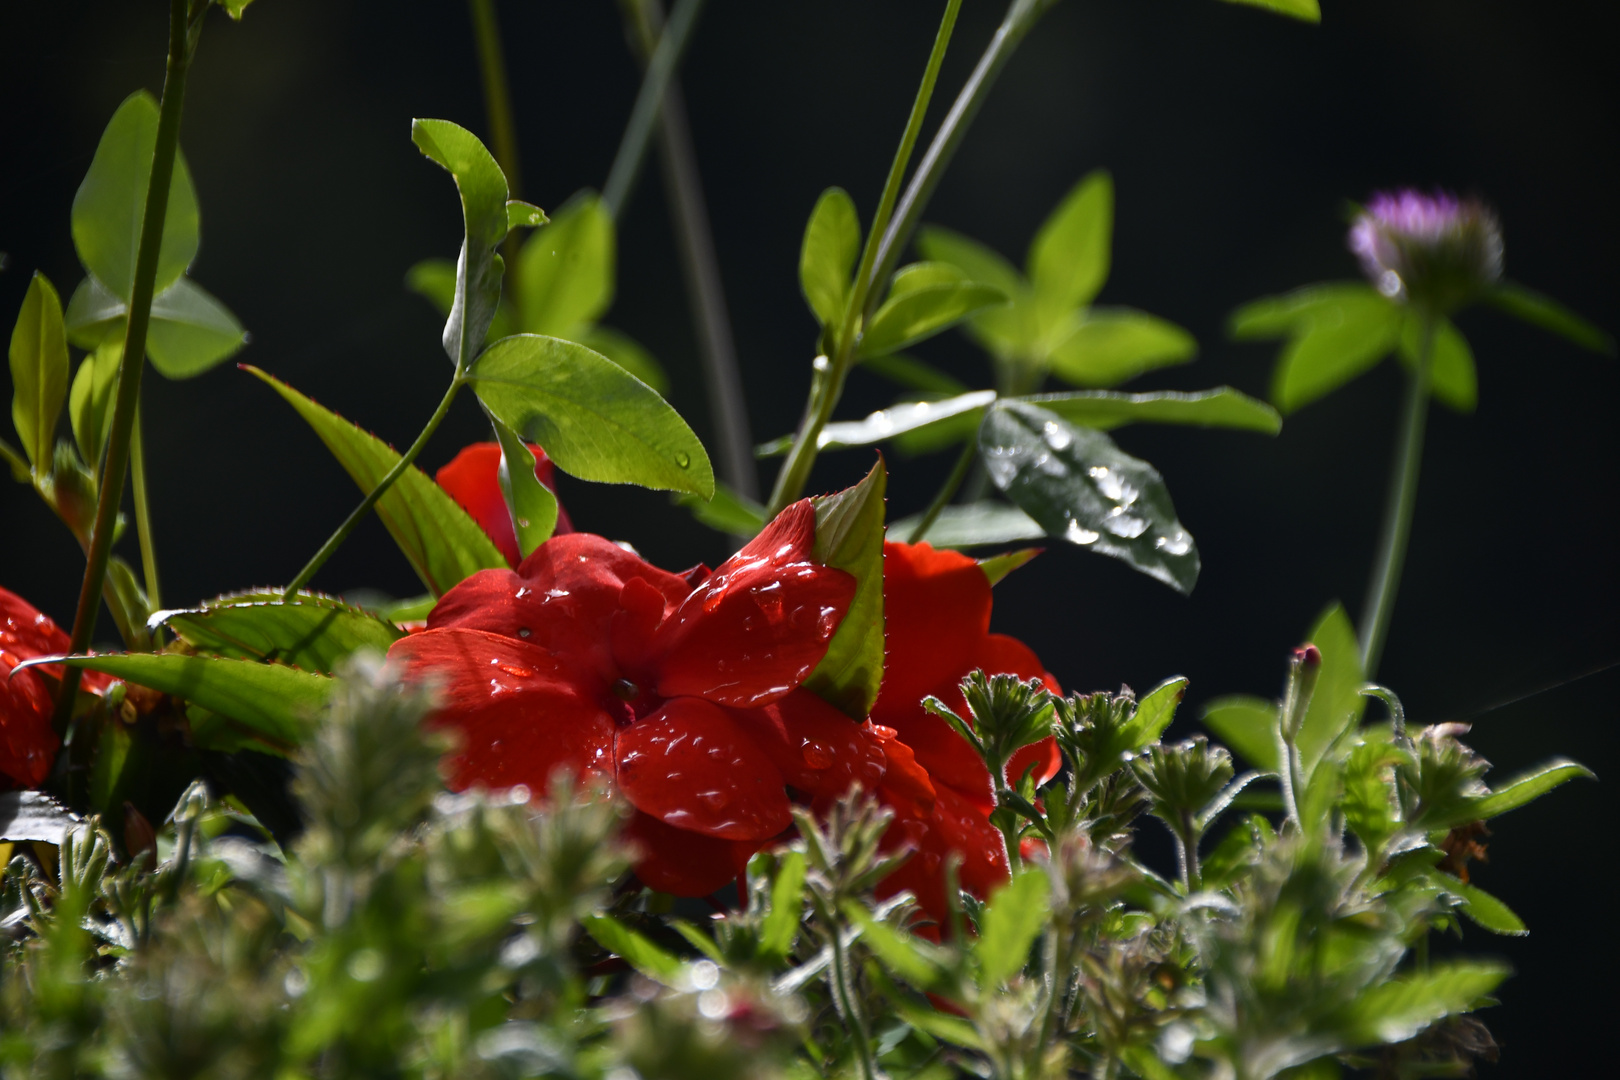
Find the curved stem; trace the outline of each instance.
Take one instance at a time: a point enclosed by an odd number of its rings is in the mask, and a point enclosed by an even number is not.
[[[970,438],[965,444],[951,472],[909,537],[907,542],[913,544],[920,543],[960,487],[977,455],[977,440]]]
[[[128,467],[159,255],[176,156],[187,78],[201,20],[194,27],[187,0],[170,0],[169,48],[157,131],[143,214],[113,414],[110,424],[95,521],[70,642],[70,653],[84,653],[94,632]],[[71,715],[83,671],[71,666],[64,673],[54,723],[62,731]]]
[[[678,0],[652,54],[637,98],[603,191],[602,202],[612,216],[619,217],[640,166],[667,88],[705,0]]]
[[[310,560],[285,590],[283,598],[289,601],[304,586],[347,538],[390,488],[411,466],[443,419],[465,381],[459,373],[451,383],[440,403],[414,442]]]
[[[1393,462],[1386,509],[1376,562],[1370,578],[1360,631],[1363,675],[1374,679],[1386,638],[1407,550],[1421,464],[1429,396],[1433,347],[1438,321],[1434,312],[1420,308],[1421,344],[1417,362],[1409,376]]]

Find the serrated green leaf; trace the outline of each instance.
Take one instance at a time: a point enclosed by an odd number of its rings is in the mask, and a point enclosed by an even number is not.
[[[672,988],[682,988],[680,977],[684,966],[680,960],[640,934],[608,915],[600,914],[583,918],[579,921],[597,943],[622,958],[643,975]]]
[[[1048,360],[1052,374],[1073,384],[1088,387],[1108,387],[1127,381],[1146,371],[1190,361],[1197,354],[1197,343],[1191,334],[1175,324],[1145,313],[1126,308],[1090,308],[1079,319],[1072,332],[1050,352]]]
[[[14,390],[11,415],[24,452],[40,475],[48,472],[54,455],[55,429],[68,392],[69,359],[61,305],[56,290],[42,273],[33,274],[9,342],[9,361]]]
[[[995,556],[977,560],[982,572],[993,587],[1011,573],[1029,562],[1044,550],[1040,548],[1027,548],[1003,553]]]
[[[667,395],[670,386],[668,376],[658,362],[647,349],[628,335],[605,326],[593,326],[577,336],[580,343],[605,356],[663,396]]]
[[[558,503],[553,493],[540,482],[536,473],[536,459],[523,440],[497,419],[490,417],[502,452],[497,477],[518,542],[520,555],[526,558],[555,532],[559,511]]]
[[[1257,7],[1266,9],[1281,15],[1312,23],[1318,23],[1322,20],[1318,0],[1225,0],[1225,2]]]
[[[1470,1011],[1511,972],[1507,965],[1499,962],[1475,960],[1435,963],[1428,971],[1415,972],[1373,985],[1335,1019],[1334,1025],[1346,1048],[1403,1042],[1445,1016]]]
[[[155,150],[159,113],[158,104],[147,91],[137,91],[120,104],[100,138],[89,169],[76,194],[71,215],[73,239],[80,259],[89,273],[127,304],[132,297],[137,250]],[[178,280],[195,257],[199,241],[199,211],[195,190],[182,153],[176,151],[153,292],[162,293]]]
[[[1435,332],[1430,365],[1430,390],[1436,400],[1458,412],[1472,413],[1477,405],[1478,389],[1476,368],[1472,352],[1465,338],[1450,320],[1442,318]],[[1420,321],[1416,317],[1405,319],[1398,345],[1398,354],[1407,368],[1415,368],[1421,349],[1422,330]]]
[[[1524,321],[1558,335],[1588,350],[1612,357],[1616,354],[1616,343],[1612,336],[1545,295],[1513,282],[1504,282],[1488,295],[1489,301],[1498,308]]]
[[[1482,798],[1475,808],[1474,814],[1480,819],[1489,819],[1526,805],[1567,781],[1580,777],[1596,779],[1594,772],[1576,762],[1561,757],[1516,778]]]
[[[279,662],[309,671],[330,675],[340,660],[363,648],[383,652],[404,633],[377,615],[333,597],[302,591],[291,600],[283,600],[281,589],[223,595],[194,609],[163,611],[154,617],[195,649],[234,659]]]
[[[927,541],[936,548],[964,548],[1044,538],[1046,534],[1041,525],[1017,507],[995,501],[985,500],[972,503],[948,506],[943,509],[926,536]],[[909,537],[921,519],[921,515],[913,515],[890,524],[890,529],[897,537]]]
[[[802,685],[858,721],[866,717],[877,697],[882,678],[884,655],[883,558],[886,471],[881,457],[861,482],[843,491],[814,499],[816,526],[815,556],[819,562],[848,572],[856,579],[856,590],[845,615],[828,646],[827,653]]]
[[[1431,873],[1431,880],[1441,889],[1459,898],[1463,912],[1478,925],[1493,933],[1506,936],[1522,936],[1528,933],[1523,920],[1500,899],[1470,883],[1464,882],[1452,875],[1437,870]]]
[[[280,665],[244,660],[174,654],[136,654],[130,653],[67,658],[63,663],[100,672],[174,696],[227,717],[285,748],[299,744],[329,697],[333,681],[329,676]]]
[[[377,502],[376,513],[429,590],[439,596],[477,570],[506,567],[505,559],[476,522],[436,483],[413,464]],[[384,442],[255,367],[244,365],[245,369],[269,385],[306,420],[363,492],[370,492],[399,459],[399,454]]]
[[[1050,913],[1050,884],[1044,869],[1025,869],[994,892],[978,918],[980,937],[973,943],[973,950],[980,966],[982,986],[988,990],[998,986],[1024,967],[1029,957],[1030,949],[1046,924]]]
[[[117,338],[109,338],[81,360],[69,393],[69,415],[76,443],[83,461],[90,462],[99,461],[111,420],[110,408],[122,354],[122,341]]]
[[[1176,676],[1163,681],[1140,700],[1134,715],[1125,727],[1125,733],[1130,742],[1132,750],[1140,749],[1158,740],[1164,731],[1174,719],[1176,709],[1184,696],[1189,682],[1185,677]]]
[[[806,226],[801,245],[799,272],[801,289],[810,308],[822,325],[837,324],[842,318],[861,241],[861,230],[857,212],[852,200],[844,190],[833,186],[825,190],[817,200]]]
[[[928,285],[892,296],[880,307],[861,336],[858,352],[861,357],[880,356],[897,351],[940,332],[978,311],[1007,301],[1005,294],[988,286],[968,281],[955,281]]]
[[[520,332],[565,337],[580,334],[605,313],[612,301],[615,285],[616,234],[614,221],[595,193],[587,190],[577,194],[552,216],[551,223],[527,240],[519,257],[516,295],[517,327]]]
[[[1276,740],[1277,708],[1276,703],[1249,696],[1235,695],[1214,700],[1205,707],[1202,721],[1225,745],[1243,757],[1252,766],[1265,772],[1277,772],[1280,766],[1279,751]]]
[[[1089,303],[1107,280],[1110,267],[1114,196],[1111,176],[1105,169],[1092,171],[1074,186],[1042,225],[1030,247],[1026,271],[1041,306],[1048,313],[1064,313]]]
[[[1149,464],[1124,453],[1102,432],[1074,425],[1052,412],[1023,402],[1003,400],[988,410],[979,433],[980,453],[992,482],[1052,536],[1122,561],[1186,594],[1192,592],[1201,565],[1194,541],[1176,517],[1172,501],[1159,473]]]
[[[704,500],[695,495],[687,494],[677,496],[676,503],[687,509],[700,523],[728,535],[751,538],[764,527],[764,506],[741,495],[718,480],[711,500]]]
[[[771,891],[771,908],[761,924],[759,946],[761,957],[779,961],[787,956],[797,935],[803,913],[803,894],[806,875],[806,861],[803,852],[788,851],[782,857]]]
[[[501,339],[482,354],[469,371],[469,379],[488,409],[518,434],[541,445],[559,468],[582,479],[688,492],[710,499],[715,489],[712,468],[705,449],[679,415],[655,391],[606,358],[579,344],[552,337],[524,334]]]

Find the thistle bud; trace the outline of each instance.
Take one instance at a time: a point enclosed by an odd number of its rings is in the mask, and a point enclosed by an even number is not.
[[[1476,199],[1463,200],[1440,190],[1429,196],[1407,188],[1396,192],[1375,194],[1352,224],[1347,244],[1376,288],[1390,299],[1426,304],[1443,313],[1457,309],[1494,284],[1502,275],[1503,245],[1498,219],[1492,210]]]

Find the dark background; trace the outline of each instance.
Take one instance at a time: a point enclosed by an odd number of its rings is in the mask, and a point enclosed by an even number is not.
[[[1246,299],[1356,272],[1342,242],[1344,203],[1385,185],[1440,184],[1492,200],[1505,222],[1508,273],[1618,329],[1614,26],[1604,5],[1565,0],[1327,0],[1319,28],[1208,0],[1069,0],[1036,27],[989,100],[927,215],[1020,259],[1036,226],[1083,172],[1110,167],[1119,191],[1114,272],[1100,299],[1139,306],[1189,327],[1203,345],[1195,366],[1151,374],[1132,388],[1232,386],[1264,395],[1275,349],[1225,341],[1224,317]],[[400,283],[414,260],[455,254],[461,219],[449,179],[410,145],[409,118],[431,115],[486,129],[466,7],[457,0],[261,0],[240,26],[212,14],[194,71],[182,138],[203,204],[204,244],[192,273],[251,329],[247,359],[402,446],[431,412],[449,374],[432,311]],[[1405,583],[1381,673],[1419,722],[1476,718],[1473,740],[1505,776],[1560,752],[1616,777],[1616,670],[1569,682],[1620,657],[1616,555],[1617,365],[1484,310],[1460,318],[1480,361],[1481,405],[1473,417],[1434,411]],[[1127,428],[1117,441],[1160,467],[1204,556],[1204,577],[1190,600],[1109,560],[1058,546],[998,587],[997,628],[1025,638],[1068,688],[1147,687],[1173,672],[1193,679],[1179,732],[1192,733],[1201,703],[1226,692],[1276,693],[1287,650],[1335,597],[1357,616],[1382,505],[1400,376],[1390,363],[1289,419],[1280,438],[1168,428]],[[683,75],[757,439],[789,431],[802,405],[815,333],[795,280],[800,230],[819,190],[842,184],[869,218],[942,6],[917,0],[713,1],[699,26]],[[147,378],[144,404],[166,604],[289,579],[357,500],[357,492],[302,422],[262,385],[226,365],[189,383]],[[134,88],[161,89],[166,6],[157,0],[61,0],[0,8],[0,251],[0,312],[15,312],[35,268],[67,295],[81,277],[68,234],[70,204],[107,117]],[[1521,942],[1468,929],[1463,947],[1509,957],[1518,971],[1486,1018],[1505,1046],[1489,1077],[1567,1075],[1602,1060],[1616,957],[1611,893],[1613,784],[1577,783],[1501,821],[1476,881],[1514,906],[1534,932]],[[639,81],[610,0],[508,0],[501,4],[528,198],[548,208],[604,180]],[[619,296],[607,320],[645,342],[672,372],[674,403],[712,445],[681,277],[656,169],[650,169],[621,221]],[[68,624],[83,567],[76,545],[25,486],[0,485],[0,580]],[[724,557],[724,543],[653,492],[564,481],[563,498],[579,526],[634,542],[648,558],[671,568]],[[319,587],[421,591],[408,567],[374,520],[319,575]],[[968,0],[940,83],[936,120],[1004,11],[1004,4]],[[891,459],[894,517],[925,505],[947,463]],[[487,431],[468,397],[423,455],[430,471]],[[982,386],[983,358],[950,334],[918,352]],[[843,487],[871,464],[868,454],[824,456],[811,489]],[[841,417],[888,403],[892,390],[862,373],[853,378]]]

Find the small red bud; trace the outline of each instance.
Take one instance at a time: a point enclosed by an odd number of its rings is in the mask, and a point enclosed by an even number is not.
[[[1318,648],[1313,644],[1308,643],[1294,650],[1294,659],[1296,663],[1312,668],[1320,667],[1321,662],[1321,654]]]

